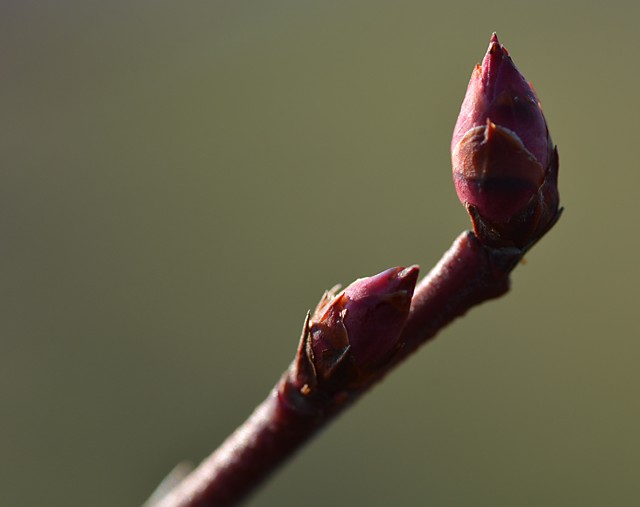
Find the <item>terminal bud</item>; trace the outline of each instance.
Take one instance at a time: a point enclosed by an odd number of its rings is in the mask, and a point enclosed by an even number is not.
[[[482,63],[474,68],[454,131],[451,145],[454,182],[458,196],[471,216],[476,234],[483,243],[496,247],[511,246],[526,250],[545,233],[557,220],[559,199],[557,187],[558,158],[538,99],[532,87],[517,69],[507,51],[494,33]]]

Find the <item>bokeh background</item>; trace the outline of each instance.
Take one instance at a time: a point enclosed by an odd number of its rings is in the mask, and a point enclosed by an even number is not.
[[[275,476],[247,505],[258,506],[392,505],[483,506],[637,506],[640,498],[640,444],[638,294],[639,283],[637,198],[640,179],[637,154],[639,3],[610,1],[479,2],[247,0],[198,2],[1,0],[0,19],[0,506],[136,507],[179,460],[200,461],[261,401],[291,359],[306,309],[314,307],[324,289],[396,265],[420,263],[425,273],[469,223],[450,182],[449,139],[473,64],[480,61],[494,29],[538,92],[560,153],[563,219],[515,271],[510,295],[476,309],[450,327],[344,415]]]

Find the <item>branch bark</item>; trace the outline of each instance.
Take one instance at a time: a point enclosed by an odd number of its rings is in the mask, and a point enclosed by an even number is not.
[[[519,73],[508,52],[494,34],[482,63],[474,68],[452,139],[453,176],[458,196],[470,215],[474,229],[459,236],[434,269],[414,288],[418,268],[394,268],[374,277],[356,282],[339,295],[323,298],[311,321],[307,315],[296,358],[266,399],[243,425],[190,475],[159,503],[157,507],[218,507],[235,505],[248,495],[284,461],[338,414],[451,321],[484,301],[499,297],[508,291],[510,273],[528,250],[555,224],[560,215],[557,181],[559,161],[538,98],[528,81]]]
[[[245,422],[211,455],[172,491],[158,503],[156,507],[219,507],[236,505],[245,498],[282,463],[330,421],[391,370],[455,318],[464,314],[473,306],[505,294],[509,288],[509,274],[522,258],[524,251],[516,248],[491,248],[482,244],[471,231],[459,236],[437,265],[416,287],[408,316],[398,342],[401,346],[397,347],[387,363],[354,389],[342,391],[343,396],[325,396],[309,397],[300,393],[299,365],[295,360],[264,401]],[[306,346],[309,324],[307,316],[297,358]]]

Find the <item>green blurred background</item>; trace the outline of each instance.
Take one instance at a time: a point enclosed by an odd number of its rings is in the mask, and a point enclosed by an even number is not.
[[[450,182],[449,139],[473,64],[480,61],[494,29],[539,94],[561,157],[560,184],[565,216],[513,274],[513,290],[506,298],[484,305],[452,325],[304,450],[249,502],[250,506],[400,505],[475,506],[637,506],[640,498],[639,372],[637,195],[640,176],[637,157],[639,6],[631,2],[479,2],[244,0],[197,2],[43,1],[0,1],[0,506],[136,507],[180,459],[201,460],[261,401],[291,359],[304,315],[326,288],[396,265],[420,263],[425,273],[469,223]]]

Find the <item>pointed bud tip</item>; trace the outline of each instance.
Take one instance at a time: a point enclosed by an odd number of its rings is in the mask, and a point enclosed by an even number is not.
[[[493,32],[490,41],[489,47],[487,53],[494,53],[498,51],[507,55],[509,54],[507,49],[501,44],[499,40],[496,32]]]
[[[416,284],[418,280],[420,269],[418,265],[412,265],[412,266],[405,268],[398,274],[398,278],[401,282],[400,290],[405,290],[408,294],[408,302],[410,306],[410,304]]]
[[[353,299],[358,299],[371,296],[381,296],[402,290],[409,290],[412,294],[419,272],[419,267],[416,265],[408,267],[398,267],[390,268],[376,275],[370,277],[358,279],[344,290],[344,294]]]
[[[488,48],[481,64],[483,80],[486,86],[491,87],[495,86],[503,62],[508,62],[510,66],[515,68],[507,50],[499,41],[494,31],[494,33],[491,38]]]
[[[405,279],[409,281],[413,281],[414,285],[417,280],[419,273],[420,269],[418,265],[414,265],[404,268],[398,268],[402,270],[400,270],[397,275],[398,279]]]
[[[389,278],[390,282],[395,282],[396,290],[406,290],[410,289],[412,292],[417,280],[420,269],[418,265],[414,265],[407,267],[396,267],[386,271],[392,273]]]

